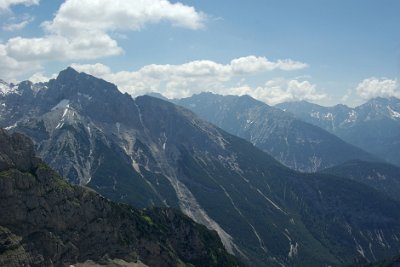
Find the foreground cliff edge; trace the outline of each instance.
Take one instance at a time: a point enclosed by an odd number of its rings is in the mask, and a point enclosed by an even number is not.
[[[16,133],[10,135],[0,128],[0,212],[0,266],[62,266],[86,262],[90,264],[97,263],[106,264],[111,262],[124,263],[132,266],[242,266],[235,258],[226,252],[216,232],[212,232],[178,212],[168,208],[139,210],[126,205],[113,203],[91,190],[83,187],[70,185],[39,159],[35,155],[32,142],[23,135]]]

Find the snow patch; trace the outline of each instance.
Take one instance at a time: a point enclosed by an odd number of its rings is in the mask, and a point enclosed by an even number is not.
[[[356,249],[359,254],[364,258],[366,258],[365,253],[362,247],[360,246],[362,245],[357,244],[357,248]]]
[[[272,204],[272,206],[286,215],[288,214],[281,208],[270,199],[266,196],[258,189],[257,188],[257,192],[261,195],[271,204]]]
[[[4,128],[7,130],[10,130],[16,127],[17,127],[17,123],[14,124],[10,126]]]
[[[374,254],[372,247],[372,243],[369,243],[369,249],[372,256],[375,262],[377,259]]]
[[[132,166],[137,173],[141,174],[140,167],[139,169],[139,165],[133,158],[132,160]]]
[[[324,119],[333,121],[334,117],[332,113],[328,112],[330,113],[328,113],[324,115]]]
[[[375,234],[378,242],[382,247],[386,247],[386,245],[384,241],[385,238],[384,237],[383,231],[379,230],[375,230]]]
[[[375,173],[376,176],[374,176],[368,175],[367,178],[369,180],[386,180],[387,178],[386,176],[378,172]]]
[[[162,137],[163,140],[162,143],[163,141],[162,148],[165,152],[166,146],[166,144],[168,139],[165,132],[163,132],[163,136]]]
[[[64,124],[64,122],[59,122],[56,127],[55,129],[57,129],[61,128]]]
[[[348,113],[348,117],[345,121],[345,122],[350,123],[355,122],[357,119],[358,115],[356,111],[353,110]]]
[[[18,90],[18,85],[15,85],[9,84],[1,80],[0,81],[0,94],[6,96],[4,95],[15,94],[21,94]]]
[[[396,111],[395,111],[388,106],[387,108],[388,108],[390,115],[391,118],[394,119],[400,119],[400,113]]]
[[[292,258],[298,255],[298,248],[299,246],[297,242],[294,244],[293,245],[290,241],[289,245],[290,243],[290,247],[288,255],[291,259]]]

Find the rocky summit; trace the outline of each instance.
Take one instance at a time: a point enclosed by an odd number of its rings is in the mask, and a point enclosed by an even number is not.
[[[34,156],[33,144],[28,138],[16,133],[8,135],[4,130],[0,130],[0,210],[0,266],[16,267],[23,266],[106,266],[240,266],[242,265],[226,252],[217,234],[194,222],[179,212],[170,208],[138,210],[126,205],[114,203],[87,188],[71,185],[60,177],[57,173],[48,167],[39,159]]]

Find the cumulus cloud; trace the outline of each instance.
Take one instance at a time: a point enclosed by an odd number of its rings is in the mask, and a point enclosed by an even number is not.
[[[268,81],[262,86],[260,86],[253,88],[249,86],[242,86],[234,88],[228,88],[223,94],[243,95],[249,95],[256,99],[260,100],[269,104],[273,105],[284,102],[291,101],[298,101],[302,100],[313,101],[317,101],[326,98],[326,94],[321,93],[317,92],[315,85],[306,80],[301,80],[293,79],[291,80],[277,79]]]
[[[1,44],[4,55],[10,60],[16,61],[22,66],[29,62],[42,63],[54,60],[84,60],[123,54],[123,50],[112,36],[128,31],[139,31],[147,25],[166,21],[174,26],[195,30],[203,27],[206,19],[206,15],[198,11],[193,7],[179,3],[172,3],[167,0],[116,0],[112,1],[104,0],[66,0],[57,11],[53,20],[41,23],[45,34],[34,38],[14,37]],[[0,0],[0,8],[7,9],[12,5],[21,4],[29,5],[38,4],[40,0]],[[23,28],[29,21],[16,24],[4,25],[5,30],[15,30]],[[0,63],[4,69],[8,64]]]
[[[284,60],[279,60],[276,62],[272,62],[268,60],[268,59],[264,57],[249,56],[247,57],[242,57],[231,61],[231,66],[234,73],[240,74],[244,74],[254,72],[273,70],[277,69],[286,70],[294,70],[303,69],[309,66],[305,63],[299,62],[288,59]]]
[[[84,65],[76,64],[72,64],[72,67],[80,71],[85,72],[103,78],[116,84],[122,91],[127,92],[135,96],[144,94],[148,92],[161,92],[168,97],[174,98],[177,97],[188,96],[195,92],[203,91],[206,88],[211,90],[220,86],[222,82],[230,80],[233,74],[230,65],[219,64],[215,62],[207,60],[200,60],[178,65],[159,65],[153,64],[145,66],[136,71],[124,71],[113,73],[108,66],[100,64],[90,64]]]
[[[250,56],[237,59],[233,59],[229,64],[222,64],[207,60],[202,60],[194,61],[179,65],[147,65],[136,71],[130,71],[113,72],[108,66],[101,64],[72,64],[72,67],[79,71],[88,73],[114,83],[123,91],[135,96],[141,95],[150,92],[157,92],[162,94],[169,98],[177,98],[188,97],[195,93],[199,93],[203,91],[209,91],[220,94],[233,94],[240,95],[247,94],[270,104],[274,104],[285,101],[298,100],[320,100],[326,95],[317,93],[315,85],[307,81],[303,81],[295,79],[289,81],[281,80],[268,81],[265,85],[254,88],[246,85],[232,88],[229,84],[233,78],[248,75],[255,74],[276,69],[289,70],[298,69],[301,65],[303,69],[307,64],[290,60],[269,61],[261,57]],[[255,67],[251,64],[241,64],[244,62],[257,62],[258,59],[261,62],[267,62],[268,67]],[[282,67],[279,62],[291,62],[295,67],[292,68]],[[236,68],[240,65],[240,71]]]
[[[21,61],[38,60],[66,60],[89,59],[122,54],[123,50],[118,45],[117,41],[108,34],[115,31],[136,31],[141,29],[147,24],[165,21],[169,22],[173,25],[191,29],[198,29],[203,26],[205,15],[197,11],[192,7],[177,3],[171,3],[166,0],[116,0],[112,1],[104,0],[93,1],[89,0],[67,0],[60,7],[53,20],[44,22],[42,26],[47,34],[38,38],[26,38],[18,37],[10,39],[5,45],[9,56]]]
[[[107,56],[118,55],[122,53],[122,49],[118,46],[116,41],[112,39],[107,34],[100,33],[88,33],[80,38],[68,38],[58,35],[52,35],[39,38],[27,38],[17,37],[9,39],[5,46],[8,55],[19,61],[33,61],[37,60],[41,61],[58,60],[64,60],[68,59],[72,60],[81,59],[93,59],[102,56]]]
[[[397,80],[395,80],[384,78],[379,79],[379,78],[372,77],[365,79],[359,83],[356,89],[357,94],[363,99],[366,100],[377,97],[392,97],[392,96],[400,98],[400,90],[399,85]]]
[[[205,15],[203,13],[196,11],[194,7],[184,5],[180,3],[172,3],[166,0],[115,0],[111,1],[107,0],[99,0],[95,1],[87,0],[68,0],[62,4],[53,21],[44,22],[43,26],[47,31],[59,34],[68,35],[74,35],[78,31],[85,29],[107,32],[114,30],[141,30],[145,25],[157,23],[164,21],[170,22],[172,25],[192,29],[198,29],[204,26]]]
[[[16,82],[15,77],[26,74],[32,71],[39,70],[41,67],[40,63],[35,61],[27,62],[20,62],[13,58],[8,56],[7,53],[6,48],[4,45],[0,44],[0,69],[1,79],[3,79],[9,82]]]
[[[22,4],[26,6],[37,5],[39,4],[40,0],[0,0],[0,11],[8,10],[11,6],[15,5],[19,5]]]

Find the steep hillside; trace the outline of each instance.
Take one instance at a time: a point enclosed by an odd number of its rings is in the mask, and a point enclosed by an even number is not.
[[[320,172],[324,173],[336,175],[341,177],[345,177],[370,186],[386,194],[396,200],[400,200],[400,168],[396,166],[390,164],[373,162],[351,161],[334,167],[323,170]]]
[[[234,258],[226,253],[216,233],[208,231],[205,227],[197,224],[179,212],[169,209],[160,209],[138,210],[125,205],[114,203],[86,188],[70,185],[40,160],[34,157],[33,144],[25,137],[19,134],[9,135],[0,129],[0,189],[2,193],[0,197],[0,266],[66,266],[77,263],[102,263],[123,261],[127,264],[145,264],[149,266],[197,266],[238,266],[239,264]]]

